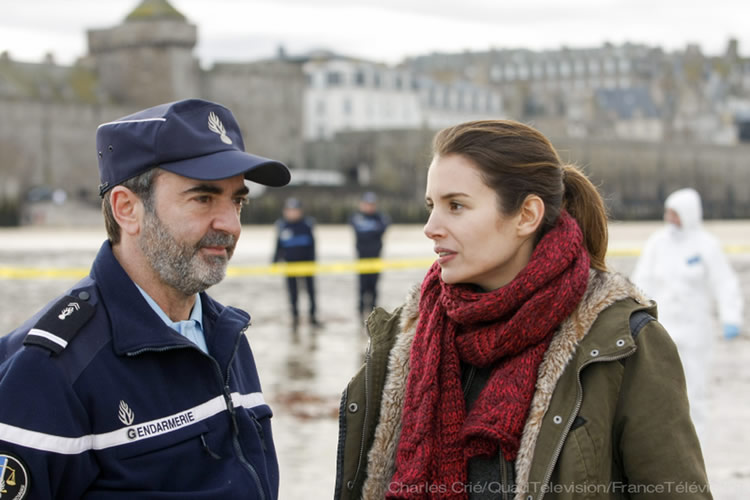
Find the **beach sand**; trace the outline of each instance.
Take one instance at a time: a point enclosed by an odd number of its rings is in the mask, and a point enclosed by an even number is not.
[[[304,323],[296,333],[291,329],[283,277],[272,275],[232,275],[209,292],[220,301],[249,311],[253,319],[248,335],[258,363],[265,396],[274,409],[274,436],[280,461],[282,499],[331,499],[334,483],[336,446],[338,435],[337,414],[341,392],[362,361],[367,339],[356,312],[357,278],[349,272],[317,275],[318,301],[323,328],[313,330]],[[710,440],[702,445],[715,499],[744,500],[750,490],[750,462],[746,456],[750,445],[750,255],[750,221],[710,221],[705,225],[733,252],[729,258],[741,278],[745,301],[745,328],[741,337],[729,342],[721,340],[718,328],[712,367]],[[76,273],[85,273],[105,237],[101,226],[82,228],[29,227],[0,230],[0,268],[72,270],[74,275],[52,278],[0,279],[0,332],[7,333],[50,300],[77,281]],[[611,223],[609,266],[628,275],[645,238],[662,224],[658,221],[641,223]],[[421,259],[433,259],[432,244],[422,235],[421,226],[395,225],[387,233],[383,258],[390,260]],[[275,246],[273,226],[247,226],[244,231],[230,268],[268,265]],[[315,229],[320,263],[349,262],[354,259],[353,237],[348,226],[319,226]],[[426,267],[383,272],[379,286],[382,306],[389,310],[399,305],[409,288],[422,280]],[[306,311],[306,296],[301,295],[302,312]]]

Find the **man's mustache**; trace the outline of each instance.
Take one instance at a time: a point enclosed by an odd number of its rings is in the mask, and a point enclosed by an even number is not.
[[[236,237],[228,233],[216,232],[209,232],[196,245],[198,249],[208,247],[222,246],[227,248],[231,252],[234,248],[236,244]]]

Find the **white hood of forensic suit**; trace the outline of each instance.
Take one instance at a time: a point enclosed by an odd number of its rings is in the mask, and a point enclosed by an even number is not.
[[[697,191],[691,188],[684,188],[676,191],[669,195],[665,201],[665,208],[672,209],[679,215],[683,230],[688,231],[692,231],[700,228],[702,224],[702,208],[700,195]]]

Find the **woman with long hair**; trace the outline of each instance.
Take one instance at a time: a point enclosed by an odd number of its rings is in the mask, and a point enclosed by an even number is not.
[[[366,322],[371,339],[365,365],[349,384],[342,400],[336,490],[338,499],[429,498],[473,499],[486,498],[633,498],[664,493],[667,497],[710,498],[702,455],[690,417],[681,365],[673,341],[656,319],[656,307],[624,277],[606,269],[607,217],[603,200],[589,179],[575,166],[563,164],[549,140],[534,128],[513,121],[491,120],[464,123],[441,131],[435,136],[425,198],[430,214],[424,229],[438,257],[422,282],[393,314],[377,308]]]

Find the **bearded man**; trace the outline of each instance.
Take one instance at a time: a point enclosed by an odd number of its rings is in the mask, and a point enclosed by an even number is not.
[[[264,400],[251,349],[245,335],[251,319],[246,312],[219,304],[204,291],[222,280],[240,234],[240,212],[248,192],[245,180],[276,187],[287,184],[291,175],[282,163],[245,152],[240,130],[231,112],[220,104],[193,99],[153,107],[97,127],[97,146],[107,241],[102,245],[89,275],[0,342],[0,497],[54,499],[225,498],[273,499],[278,497],[278,464],[271,434],[271,410]]]

